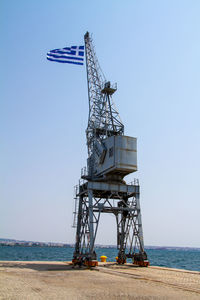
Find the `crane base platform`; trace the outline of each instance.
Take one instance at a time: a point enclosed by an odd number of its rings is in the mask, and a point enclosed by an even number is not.
[[[96,260],[86,260],[72,259],[72,263],[75,267],[76,265],[80,266],[84,266],[82,265],[89,267],[94,267],[98,266],[98,261]]]
[[[140,267],[146,267],[150,266],[150,264],[148,260],[143,260],[145,261],[138,261],[134,262],[134,265],[136,265]]]

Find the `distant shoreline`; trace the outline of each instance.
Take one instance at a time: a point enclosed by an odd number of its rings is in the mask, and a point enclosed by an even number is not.
[[[72,248],[75,246],[71,245],[64,245],[66,244],[60,245],[49,244],[47,243],[48,244],[38,243],[32,243],[28,244],[24,243],[4,243],[0,242],[0,247],[6,246],[13,247],[17,246],[22,247],[55,247],[68,248]]]
[[[11,239],[0,239],[0,247],[7,246],[14,247],[12,246],[27,247],[53,247],[70,248],[74,248],[74,244],[61,243],[49,242],[44,242],[24,241],[23,239],[23,241]],[[198,250],[196,251],[200,250],[200,248],[198,247],[186,247],[166,246],[151,246],[147,245],[146,247],[145,245],[145,249],[162,250]],[[117,246],[115,245],[104,245],[96,244],[95,247],[98,248],[117,248]]]

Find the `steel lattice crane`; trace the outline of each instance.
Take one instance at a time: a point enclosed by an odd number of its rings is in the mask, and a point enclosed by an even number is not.
[[[148,266],[147,256],[144,250],[143,236],[140,205],[139,198],[139,182],[135,179],[133,183],[128,185],[123,178],[130,173],[137,171],[137,142],[136,138],[130,137],[124,135],[124,126],[116,109],[113,101],[112,96],[117,89],[116,85],[111,85],[110,81],[106,81],[99,65],[89,33],[87,32],[84,37],[85,43],[86,63],[88,87],[89,111],[88,124],[86,132],[88,152],[87,167],[82,172],[80,181],[75,190],[75,201],[74,224],[76,228],[76,241],[74,254],[72,262],[79,265],[84,264],[90,266],[94,266],[98,265],[96,252],[94,247],[101,213],[107,213],[112,214],[116,217],[117,231],[118,263],[122,264],[126,262],[126,258],[132,258],[133,262],[141,266]]]

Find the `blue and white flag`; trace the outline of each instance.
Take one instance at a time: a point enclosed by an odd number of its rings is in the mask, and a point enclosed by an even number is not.
[[[83,65],[84,59],[84,46],[73,46],[69,47],[64,47],[66,48],[52,50],[47,53],[47,59],[51,61],[54,61],[62,63],[68,63],[80,65]]]

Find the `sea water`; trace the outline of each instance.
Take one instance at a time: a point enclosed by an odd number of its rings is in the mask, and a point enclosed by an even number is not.
[[[157,266],[190,270],[200,271],[200,248],[166,248],[150,249],[146,248],[147,255],[151,266]],[[41,247],[14,246],[0,246],[0,260],[25,261],[70,261],[73,256],[74,248],[68,247]],[[107,256],[107,261],[115,261],[115,256],[116,258],[118,252],[116,248],[95,248],[97,255],[99,261],[101,255]],[[128,262],[132,262],[129,259]]]

